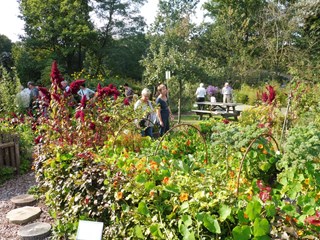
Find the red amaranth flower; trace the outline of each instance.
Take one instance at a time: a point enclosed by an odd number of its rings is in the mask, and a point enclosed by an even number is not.
[[[43,87],[38,87],[39,92],[41,92],[43,96],[44,99],[50,101],[51,99],[51,95],[47,88]]]
[[[228,124],[230,121],[229,120],[224,118],[222,121],[224,124]]]
[[[52,96],[54,100],[60,103],[60,99],[61,101],[60,96],[60,95],[56,93],[53,93]]]
[[[108,123],[110,121],[110,117],[108,116],[107,116],[103,118],[104,122]]]
[[[50,75],[52,83],[58,86],[62,89],[61,83],[64,79],[61,74],[57,66],[57,62],[55,61],[53,61]]]
[[[268,92],[263,92],[261,96],[261,100],[265,103],[271,104],[274,100],[276,95],[274,88],[270,85],[266,87],[267,91]]]
[[[91,130],[95,130],[95,124],[92,122],[90,122],[89,127]]]
[[[86,104],[87,100],[86,95],[83,95],[81,99],[81,107],[85,108],[86,106]]]
[[[125,106],[126,104],[126,106],[129,105],[130,105],[129,99],[127,98],[125,98],[123,102]]]
[[[72,94],[77,94],[78,90],[79,92],[80,87],[84,82],[85,84],[85,80],[81,79],[77,79],[79,80],[76,80],[70,83],[70,90]]]
[[[80,118],[83,123],[84,121],[84,116],[85,116],[83,111],[81,110],[79,111],[77,111],[75,115],[76,120],[77,119]]]
[[[42,142],[43,137],[40,135],[34,139],[35,144],[40,144],[38,143]]]

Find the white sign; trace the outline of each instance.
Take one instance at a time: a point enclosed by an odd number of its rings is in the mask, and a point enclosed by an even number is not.
[[[166,79],[170,79],[171,77],[171,72],[170,71],[166,71],[165,74]]]
[[[76,240],[100,240],[102,239],[103,227],[103,222],[99,222],[89,221],[80,220],[79,223],[77,233]]]

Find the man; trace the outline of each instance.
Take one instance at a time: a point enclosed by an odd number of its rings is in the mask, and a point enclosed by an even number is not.
[[[32,83],[31,81],[27,83],[27,85],[30,90],[30,107],[31,111],[33,107],[37,107],[37,100],[39,95],[39,91],[38,89],[33,82]]]
[[[20,106],[21,110],[25,110],[25,109],[29,108],[30,104],[30,92],[31,92],[29,88],[25,88],[22,86],[21,85],[21,90],[17,95],[17,104],[19,108]]]
[[[128,99],[129,103],[131,103],[133,99],[133,93],[134,95],[132,88],[131,89],[127,83],[124,84],[125,93],[125,97]]]
[[[70,88],[67,81],[65,80],[61,82],[61,85],[64,91],[65,92],[69,92]]]
[[[223,103],[231,103],[232,95],[232,88],[230,87],[228,82],[227,81],[222,89],[223,99]]]

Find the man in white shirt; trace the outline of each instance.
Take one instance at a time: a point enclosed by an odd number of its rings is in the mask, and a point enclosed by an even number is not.
[[[199,102],[204,102],[205,100],[206,93],[206,89],[204,88],[204,84],[202,83],[200,83],[200,85],[197,89],[195,94],[196,96],[196,101]],[[198,110],[202,110],[204,109],[204,105],[202,104],[198,104]]]
[[[231,103],[232,101],[231,102],[232,96],[232,88],[230,87],[228,82],[227,81],[222,89],[222,92],[221,92],[223,95],[223,103]]]
[[[31,92],[29,88],[25,88],[22,86],[21,85],[21,90],[17,95],[17,103],[18,107],[22,107],[20,108],[27,109],[30,105],[30,92]]]

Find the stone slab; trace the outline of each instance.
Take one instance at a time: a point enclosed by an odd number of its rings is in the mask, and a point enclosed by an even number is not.
[[[41,213],[41,209],[38,207],[34,207],[26,206],[24,207],[23,207],[11,210],[11,211],[6,214],[6,218],[10,220],[8,221],[11,223],[17,224],[21,224],[20,225],[28,223],[35,220],[39,217]]]
[[[19,195],[14,197],[10,199],[11,202],[15,204],[15,206],[21,207],[24,206],[33,206],[36,202],[36,200],[33,195],[25,194],[21,195]]]
[[[51,226],[49,223],[37,222],[36,223],[32,223],[27,225],[20,228],[18,232],[18,236],[19,236],[24,240],[39,240],[44,239],[50,236],[51,232]]]

